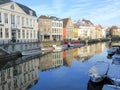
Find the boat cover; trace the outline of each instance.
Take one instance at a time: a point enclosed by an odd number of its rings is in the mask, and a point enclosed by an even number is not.
[[[100,62],[96,62],[96,64],[92,66],[90,70],[89,71],[90,74],[94,74],[102,76],[106,74],[108,70],[109,66],[110,65],[106,62],[98,61]]]
[[[120,90],[120,87],[113,85],[104,85],[102,89],[103,90]]]
[[[115,80],[115,79],[120,82],[120,64],[117,65],[113,64],[109,67],[109,69],[107,74],[107,78],[108,77],[113,80]]]

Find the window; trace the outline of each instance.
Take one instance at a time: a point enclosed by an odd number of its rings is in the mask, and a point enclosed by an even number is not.
[[[3,35],[2,32],[2,28],[0,28],[0,37],[1,39]]]
[[[28,25],[28,18],[26,18],[26,25]]]
[[[25,38],[25,31],[23,29],[22,32],[23,38]]]
[[[24,17],[22,17],[22,25],[24,25]]]
[[[17,16],[17,25],[20,25],[20,16]]]
[[[14,10],[14,5],[12,4],[10,8],[12,9],[10,10]]]
[[[15,15],[11,15],[11,24],[15,24]]]
[[[9,33],[8,28],[5,28],[5,37],[8,38],[9,37]]]
[[[35,30],[34,32],[34,39],[35,37]]]
[[[29,14],[32,15],[33,15],[33,11],[29,10]]]
[[[18,38],[20,38],[21,37],[20,30],[18,30]]]
[[[32,32],[30,32],[30,36],[32,39]]]
[[[27,31],[27,38],[29,38],[29,33],[28,32],[30,31]]]
[[[0,22],[2,22],[2,16],[0,11]]]
[[[8,23],[8,14],[6,13],[4,13],[4,22],[7,23]]]
[[[32,26],[32,19],[30,19],[30,26]]]

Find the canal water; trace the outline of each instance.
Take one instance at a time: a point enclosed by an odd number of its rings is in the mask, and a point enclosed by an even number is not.
[[[100,61],[105,61],[111,63],[112,61],[112,59],[107,58],[107,51],[113,43],[108,43],[100,43],[88,45],[84,46],[80,48],[72,48],[65,51],[57,52],[52,52],[48,54],[41,56],[23,57],[19,58],[16,60],[8,62],[4,62],[0,63],[0,90],[102,90],[102,86],[107,83],[109,83],[108,81],[104,80],[103,82],[96,84],[91,82],[89,76],[88,77],[88,72],[91,66],[95,64],[95,62]]]

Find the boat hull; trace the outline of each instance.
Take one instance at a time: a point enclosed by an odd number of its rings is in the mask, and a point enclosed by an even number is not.
[[[39,49],[35,50],[24,51],[21,53],[23,56],[28,55],[32,55],[41,54],[43,52]]]

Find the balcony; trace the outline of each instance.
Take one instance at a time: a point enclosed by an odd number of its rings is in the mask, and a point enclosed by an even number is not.
[[[11,24],[11,29],[14,30],[18,30],[18,28],[16,24]]]

